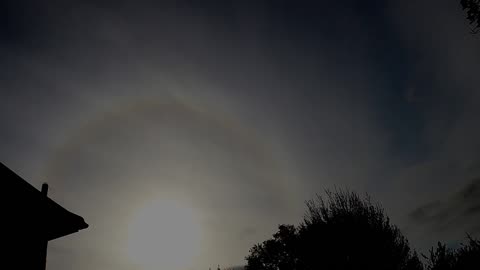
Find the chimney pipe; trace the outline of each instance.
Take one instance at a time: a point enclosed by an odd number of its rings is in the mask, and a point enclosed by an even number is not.
[[[48,192],[48,185],[47,183],[43,183],[42,185],[41,192],[44,196],[47,196]]]

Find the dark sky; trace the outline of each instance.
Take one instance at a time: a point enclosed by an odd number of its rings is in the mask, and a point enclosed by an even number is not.
[[[298,224],[305,210],[304,201],[327,188],[346,187],[363,194],[367,192],[380,202],[416,248],[423,252],[440,240],[455,246],[468,233],[480,236],[480,36],[471,34],[458,1],[442,0],[331,1],[7,1],[0,3],[0,160],[38,188],[46,180],[50,185],[50,196],[70,210],[83,216],[90,225],[90,229],[49,243],[48,269],[151,269],[132,254],[131,228],[143,211],[154,205],[176,205],[158,214],[161,220],[176,220],[170,209],[186,209],[194,214],[198,247],[192,248],[191,265],[170,265],[173,270],[185,270],[242,264],[250,246],[269,237],[280,222]],[[190,243],[179,241],[179,250]],[[161,231],[173,230],[168,224]]]

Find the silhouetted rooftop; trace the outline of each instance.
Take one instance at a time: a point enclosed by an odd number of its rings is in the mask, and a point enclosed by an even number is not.
[[[88,225],[82,217],[70,212],[49,198],[18,175],[0,162],[0,172],[2,187],[2,202],[5,209],[3,222],[8,222],[13,233],[23,233],[28,230],[43,235],[48,241],[77,232],[88,227]]]

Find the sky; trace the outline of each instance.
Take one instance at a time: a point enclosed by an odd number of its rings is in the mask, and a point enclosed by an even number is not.
[[[46,181],[50,186],[49,196],[67,209],[84,217],[90,227],[82,232],[49,242],[48,269],[153,269],[155,263],[165,262],[154,269],[188,270],[242,265],[251,246],[270,237],[280,223],[298,224],[306,210],[304,202],[327,189],[345,188],[374,197],[417,250],[424,252],[439,241],[455,246],[469,234],[480,237],[480,35],[472,35],[458,1],[439,0],[331,1],[6,1],[0,3],[0,161],[38,188]],[[181,258],[189,264],[180,264],[172,258]]]

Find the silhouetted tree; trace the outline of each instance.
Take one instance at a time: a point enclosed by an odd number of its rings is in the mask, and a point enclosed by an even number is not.
[[[446,247],[446,245],[439,242],[436,249],[431,249],[428,257],[424,256],[427,260],[426,267],[429,270],[461,270],[480,269],[480,241],[472,238],[469,235],[467,244],[462,244],[460,248],[456,250],[450,249]]]
[[[453,251],[445,247],[447,246],[441,243],[439,241],[437,247],[434,251],[433,247],[430,251],[429,257],[424,256],[427,260],[427,267],[425,267],[429,270],[445,270],[454,269],[455,262],[455,256]]]
[[[456,252],[457,262],[456,269],[480,269],[480,240],[471,238],[473,237],[468,236],[468,243],[461,246]]]
[[[263,270],[303,269],[296,264],[299,262],[296,248],[299,246],[297,229],[292,225],[280,225],[278,232],[273,235],[273,239],[266,240],[261,244],[257,244],[250,250],[250,254],[247,258],[248,264],[245,269],[252,270],[264,269]]]
[[[333,192],[327,191],[325,199],[320,196],[307,202],[307,212],[301,224],[297,227],[290,225],[281,225],[273,238],[253,247],[247,257],[247,270],[266,270],[333,269],[346,269],[419,270],[423,267],[416,253],[411,251],[408,242],[397,227],[391,224],[383,209],[377,204],[373,204],[369,197],[362,199],[356,193],[345,191],[339,191]]]
[[[477,33],[480,28],[480,0],[461,0],[460,2],[462,6],[463,10],[467,11],[467,18],[472,26],[473,27],[472,31],[473,33]]]

